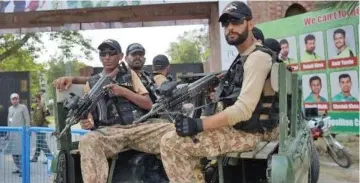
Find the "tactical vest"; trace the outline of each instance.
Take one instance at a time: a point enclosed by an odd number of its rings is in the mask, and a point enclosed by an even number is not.
[[[143,111],[137,106],[126,98],[122,97],[114,96],[116,97],[109,97],[107,94],[104,99],[106,104],[106,108],[107,120],[99,120],[99,114],[97,110],[95,110],[92,113],[94,120],[96,126],[107,126],[117,124],[125,125],[132,124],[134,120],[137,116],[142,115]],[[124,71],[124,70],[118,72],[116,76],[115,81],[130,90],[134,91],[132,83],[131,74],[131,70]],[[90,77],[88,80],[91,89],[100,78],[101,73]],[[97,108],[98,110],[98,105]]]
[[[140,78],[141,81],[149,93],[149,95],[153,103],[155,103],[157,99],[157,98],[154,93],[155,93],[156,85],[156,84],[153,78],[150,74],[150,73],[147,72],[143,70],[139,73],[141,73]]]
[[[233,126],[236,129],[251,133],[264,133],[265,131],[269,131],[276,127],[279,123],[279,100],[277,92],[274,96],[264,96],[262,91],[260,99],[250,119],[244,122],[244,121],[238,123]],[[224,108],[229,107],[235,103],[240,93],[242,85],[243,79],[244,69],[244,65],[248,56],[242,56],[238,55],[235,60],[230,67],[222,82],[223,88],[220,98],[223,98]],[[261,46],[257,46],[253,51],[254,52],[258,50],[265,52],[272,56],[274,62],[276,59],[275,53],[269,49]],[[260,120],[260,115],[267,115],[270,117],[265,120]],[[268,107],[264,106],[263,104],[272,104]],[[266,79],[270,78],[270,71]]]

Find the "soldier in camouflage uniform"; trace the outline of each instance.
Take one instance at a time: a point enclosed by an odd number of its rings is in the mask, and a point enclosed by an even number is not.
[[[174,130],[174,125],[163,119],[150,119],[146,122],[138,124],[132,124],[134,119],[133,112],[140,112],[148,110],[152,107],[152,103],[148,93],[138,76],[133,70],[121,71],[113,78],[119,83],[123,85],[111,84],[106,86],[115,97],[106,99],[107,103],[113,102],[116,107],[112,105],[107,105],[107,113],[110,119],[106,121],[100,121],[95,111],[88,115],[88,119],[80,121],[80,124],[83,129],[93,129],[81,138],[79,143],[79,147],[81,158],[81,168],[84,183],[106,183],[109,169],[107,159],[117,154],[127,147],[139,151],[155,154],[159,154],[160,150],[159,143],[162,136],[167,132]],[[104,67],[102,74],[109,74],[114,70],[123,56],[119,43],[113,40],[105,40],[98,48],[100,51],[100,58]],[[84,90],[87,93],[99,78],[99,74],[89,78]],[[117,109],[118,115],[112,113],[113,109]],[[124,85],[129,87],[123,87]]]
[[[167,133],[162,137],[160,146],[162,161],[169,179],[171,183],[189,183],[195,180],[198,182],[205,182],[202,174],[194,174],[201,157],[216,156],[230,152],[240,152],[252,150],[257,143],[263,140],[270,140],[276,137],[278,133],[278,114],[272,114],[269,112],[278,110],[277,99],[274,91],[271,86],[269,75],[271,69],[273,53],[268,49],[264,48],[261,43],[257,42],[252,33],[253,26],[251,9],[244,3],[239,1],[234,1],[227,5],[219,19],[223,27],[228,44],[236,46],[239,53],[224,78],[224,80],[229,81],[229,87],[221,85],[218,90],[222,91],[220,97],[230,97],[226,100],[223,100],[224,106],[224,110],[214,115],[208,116],[201,119],[194,119],[181,115],[176,116],[175,123],[176,130]],[[199,140],[198,143],[194,143],[189,136],[194,136]]]
[[[33,126],[42,127],[47,127],[49,123],[46,119],[46,110],[41,99],[41,94],[37,94],[35,97],[36,103],[33,108],[32,115],[33,117],[31,125]],[[45,154],[46,156],[51,158],[52,154],[45,139],[46,139],[46,133],[41,132],[37,132],[36,134],[37,138],[36,143],[36,148],[35,153],[31,161],[32,162],[37,162],[41,149]]]

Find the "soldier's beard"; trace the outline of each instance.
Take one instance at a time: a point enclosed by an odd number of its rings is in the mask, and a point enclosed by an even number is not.
[[[141,70],[144,64],[143,62],[142,64],[142,61],[138,59],[132,61],[133,63],[129,65],[131,69],[136,70]],[[135,64],[135,62],[140,62],[140,64]]]
[[[235,33],[238,35],[237,39],[233,40],[230,40],[229,36],[227,34],[226,39],[227,43],[230,45],[236,46],[241,44],[245,42],[245,41],[248,37],[248,35],[247,26],[244,32],[240,34],[241,33]]]

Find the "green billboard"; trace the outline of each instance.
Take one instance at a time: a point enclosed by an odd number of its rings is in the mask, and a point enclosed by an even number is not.
[[[354,133],[359,134],[359,66],[358,62],[359,58],[359,6],[354,11],[348,12],[343,9],[326,9],[277,20],[255,25],[262,30],[266,38],[275,38],[280,42],[281,48],[279,58],[293,67],[302,77],[303,99],[303,105],[305,108],[314,106],[323,111],[327,110],[331,117],[332,131],[335,133]]]

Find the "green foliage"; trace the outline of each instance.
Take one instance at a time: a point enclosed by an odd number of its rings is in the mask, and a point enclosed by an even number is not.
[[[58,58],[54,58],[46,63],[46,69],[45,73],[47,80],[47,93],[49,94],[49,98],[52,98],[52,93],[54,92],[53,81],[58,78],[66,75],[66,65],[67,63],[64,58],[60,57]],[[72,71],[71,75],[74,76],[79,76],[80,73],[79,72],[80,68],[82,68],[86,66],[85,64],[77,61],[78,60],[75,60],[68,62]]]
[[[86,59],[92,60],[91,52],[96,50],[91,46],[91,42],[89,39],[85,39],[78,31],[62,31],[58,32],[53,32],[47,33],[43,32],[37,33],[29,33],[21,35],[15,34],[8,34],[0,35],[0,63],[4,61],[8,57],[12,55],[17,55],[20,49],[28,50],[33,58],[38,58],[42,50],[47,50],[46,46],[41,40],[42,36],[49,35],[50,37],[50,41],[54,41],[58,44],[59,54],[65,56],[65,58],[71,60],[80,56],[74,54],[74,48],[80,48],[80,51],[84,54]]]
[[[53,81],[55,74],[57,77],[65,75],[65,61],[74,60],[80,56],[75,54],[74,53],[75,48],[80,48],[80,50],[85,56],[86,60],[92,60],[91,52],[95,50],[91,45],[90,40],[86,39],[77,31],[60,31],[62,32],[40,33],[29,33],[21,35],[17,34],[6,34],[0,35],[0,71],[30,71],[30,89],[31,95],[39,92],[40,88],[39,77],[38,73],[49,73],[50,78],[48,78],[49,83]],[[62,61],[54,61],[47,64],[50,70],[45,70],[45,64],[37,64],[34,59],[38,58],[42,51],[47,51],[46,45],[41,40],[41,38],[46,35],[50,35],[50,41],[57,42],[59,51],[58,54],[63,56],[59,59]],[[72,70],[78,72],[79,67],[84,65],[75,61],[71,66]]]
[[[170,45],[169,50],[168,48],[167,53],[171,58],[171,63],[193,63],[206,62],[210,55],[210,49],[208,36],[207,27],[197,30],[193,30],[188,32],[184,32],[183,35],[179,36],[176,42],[171,42]]]
[[[353,12],[357,6],[358,8],[359,6],[359,1],[320,1],[316,3],[317,7],[321,9],[325,8],[334,9],[344,9],[349,13]]]
[[[5,59],[4,62],[0,62],[0,68],[4,71],[29,71],[30,73],[30,90],[31,94],[37,93],[40,89],[40,85],[37,73],[39,72],[37,71],[43,72],[44,70],[43,65],[36,63],[35,63],[34,59],[31,55],[31,54],[28,50],[20,49],[16,51],[16,54],[13,54]],[[0,51],[4,49],[1,49],[0,47]]]
[[[80,51],[83,52],[87,60],[92,60],[91,51],[96,51],[91,45],[91,40],[87,39],[84,38],[82,34],[77,31],[63,31],[61,32],[54,32],[50,33],[50,40],[55,41],[59,44],[58,48],[62,51],[61,52],[65,59],[72,60],[78,57],[78,55],[74,55],[73,51],[75,47],[80,47]]]

